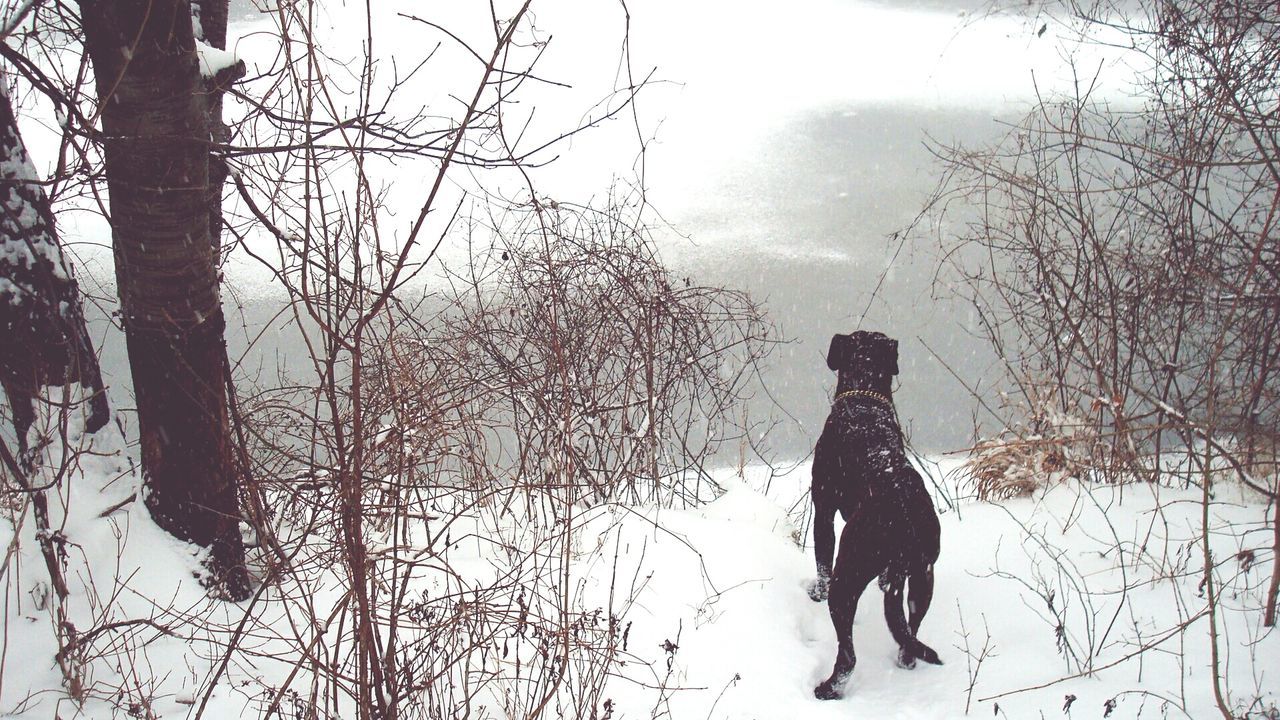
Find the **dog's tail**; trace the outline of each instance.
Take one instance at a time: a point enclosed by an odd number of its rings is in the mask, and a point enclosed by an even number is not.
[[[905,574],[895,573],[893,577],[886,580],[893,590],[899,601],[887,603],[885,607],[885,615],[888,626],[894,639],[901,648],[915,658],[931,664],[939,665],[943,664],[936,651],[917,639],[910,627],[904,612],[901,600]]]

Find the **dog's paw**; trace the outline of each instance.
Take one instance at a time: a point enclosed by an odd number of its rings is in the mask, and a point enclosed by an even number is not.
[[[852,674],[852,668],[847,670],[843,670],[837,667],[830,677],[815,687],[814,692],[815,697],[822,700],[830,700],[842,698],[844,694],[843,689]]]
[[[936,651],[929,647],[921,644],[920,649],[914,653],[915,657],[927,663],[935,665],[942,665],[943,663]]]
[[[815,687],[814,691],[814,695],[817,699],[824,700],[835,700],[843,697],[843,693],[835,684],[828,680]]]
[[[808,593],[809,597],[815,602],[823,602],[827,600],[829,592],[829,581],[824,578],[818,578],[809,584]]]

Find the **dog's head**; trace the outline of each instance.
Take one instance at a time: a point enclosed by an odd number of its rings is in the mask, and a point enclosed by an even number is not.
[[[851,334],[837,334],[833,336],[827,356],[827,362],[830,369],[839,373],[851,372],[860,375],[879,375],[890,376],[898,374],[898,342],[880,332],[856,331]]]

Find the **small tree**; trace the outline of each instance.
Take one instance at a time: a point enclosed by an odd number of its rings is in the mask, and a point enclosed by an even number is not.
[[[547,127],[533,118],[535,88],[568,88],[545,80],[537,61],[557,48],[537,25],[530,0],[458,6],[450,21],[412,16],[382,4],[284,4],[272,15],[279,43],[245,87],[252,100],[236,127],[238,143],[250,149],[236,159],[234,179],[252,219],[227,217],[232,234],[265,229],[277,244],[268,256],[248,242],[243,249],[269,267],[289,301],[288,324],[310,351],[307,379],[289,378],[245,407],[246,435],[262,443],[251,459],[269,470],[256,473],[270,499],[265,510],[277,524],[293,570],[282,582],[298,584],[296,596],[312,598],[331,575],[305,572],[320,566],[339,576],[346,597],[331,613],[308,602],[295,606],[321,629],[316,646],[298,646],[298,657],[327,657],[330,665],[305,667],[284,686],[271,689],[275,709],[286,691],[306,696],[320,714],[362,717],[451,716],[501,707],[512,717],[541,718],[560,712],[585,716],[614,661],[615,628],[586,644],[577,641],[592,615],[575,600],[568,575],[579,524],[569,502],[553,499],[562,522],[533,528],[534,537],[512,538],[502,580],[492,582],[452,571],[446,556],[449,534],[475,522],[476,507],[524,488],[489,484],[473,492],[442,469],[452,453],[467,453],[468,431],[431,404],[441,398],[412,340],[432,337],[425,308],[410,298],[422,290],[416,280],[437,266],[436,249],[457,244],[468,206],[480,218],[503,202],[491,194],[504,178],[537,198],[530,176],[566,146],[565,139],[625,114],[644,83],[620,77],[605,101],[591,97],[578,125]],[[493,673],[488,639],[514,631],[523,635],[536,622],[537,653]],[[425,528],[441,545],[427,562],[409,559],[407,538]],[[386,62],[384,33],[392,27],[415,27],[415,44],[399,45]],[[320,16],[343,23],[344,31],[322,41]],[[450,590],[420,597],[415,584],[426,577]],[[414,372],[396,378],[391,359],[406,362]],[[625,29],[626,7],[620,4],[613,14]],[[593,667],[589,678],[577,676],[575,667]],[[486,528],[496,542],[506,530]]]

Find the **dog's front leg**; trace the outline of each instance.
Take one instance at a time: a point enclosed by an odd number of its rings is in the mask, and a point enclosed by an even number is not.
[[[813,527],[815,555],[817,570],[817,579],[809,586],[809,596],[816,602],[827,600],[833,563],[835,540],[834,523],[835,507],[826,503],[820,503],[815,500],[815,509]]]
[[[843,697],[843,688],[856,666],[856,656],[853,644],[852,629],[861,593],[867,584],[864,579],[866,572],[862,567],[852,568],[846,562],[837,572],[828,606],[838,643],[836,659],[831,675],[814,689],[815,698],[824,700],[837,699]]]

